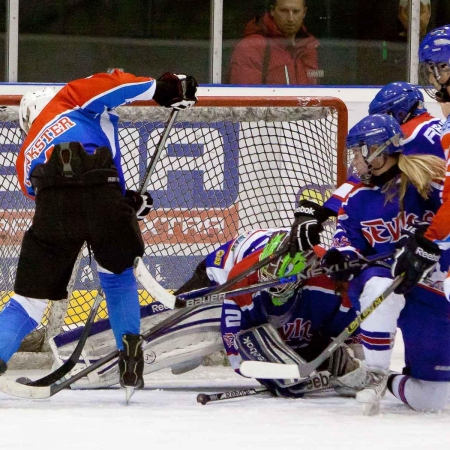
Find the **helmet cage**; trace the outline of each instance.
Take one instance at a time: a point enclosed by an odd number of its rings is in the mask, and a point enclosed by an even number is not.
[[[365,184],[370,184],[373,170],[382,168],[386,161],[387,157],[402,151],[401,141],[402,135],[401,129],[398,123],[393,117],[386,114],[376,114],[368,116],[362,120],[351,129],[346,139],[347,155],[348,161],[352,161],[353,169],[353,175],[358,178]],[[382,165],[378,167],[374,167],[373,163],[375,159],[383,157]]]
[[[306,266],[306,260],[302,253],[296,253],[293,258],[289,255],[281,256],[275,260],[263,267],[259,271],[259,279],[262,281],[272,281],[278,278],[291,276],[300,273]],[[269,288],[265,290],[271,295],[273,304],[279,306],[285,303],[292,295],[298,287],[301,281],[299,278],[297,281]],[[260,261],[270,256],[276,251],[289,239],[289,233],[286,231],[275,233],[269,240],[260,256]]]
[[[447,88],[450,87],[450,80],[445,79],[450,75],[450,25],[445,25],[434,30],[427,34],[420,44],[419,51],[419,59],[420,67],[419,72],[420,82],[429,96],[439,101],[450,102],[450,96],[447,91]],[[441,80],[445,74],[444,82]]]

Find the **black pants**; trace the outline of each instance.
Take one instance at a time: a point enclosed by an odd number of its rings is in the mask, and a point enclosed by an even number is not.
[[[51,188],[41,189],[36,196],[36,209],[31,228],[25,233],[21,250],[14,289],[17,294],[40,299],[60,300],[67,297],[67,286],[78,254],[85,241],[89,244],[96,260],[102,267],[118,275],[133,265],[134,258],[144,254],[144,244],[134,211],[122,195],[119,184],[105,184],[100,185]]]

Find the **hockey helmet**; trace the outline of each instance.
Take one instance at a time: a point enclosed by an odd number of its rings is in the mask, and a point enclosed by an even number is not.
[[[402,142],[403,134],[399,124],[393,117],[387,114],[374,114],[365,117],[352,128],[347,135],[346,142],[349,160],[353,159],[354,175],[360,178],[363,183],[369,184],[372,176],[372,169],[379,169],[385,164],[387,157],[403,151],[403,147]]]
[[[450,87],[450,25],[445,25],[434,30],[427,34],[419,46],[420,80],[425,90],[430,97],[446,102],[450,102],[450,96],[446,89]]]
[[[306,267],[306,260],[302,253],[298,252],[293,258],[289,255],[281,256],[274,261],[263,267],[259,271],[259,279],[262,281],[270,281],[282,277],[286,277],[298,274]],[[297,288],[301,281],[300,279],[295,282],[269,288],[267,291],[272,297],[272,301],[274,305],[279,306],[285,303],[291,296]],[[289,231],[276,231],[270,238],[260,256],[260,261],[272,255],[284,245],[289,239]]]
[[[423,93],[415,86],[407,82],[392,82],[383,87],[376,95],[369,105],[369,114],[378,114],[380,113],[392,115],[400,124],[407,122],[410,118],[415,117],[425,112]]]
[[[21,100],[19,108],[19,121],[21,129],[27,134],[28,134],[32,124],[36,118],[44,108],[56,94],[54,90],[48,87],[46,88],[24,94]]]

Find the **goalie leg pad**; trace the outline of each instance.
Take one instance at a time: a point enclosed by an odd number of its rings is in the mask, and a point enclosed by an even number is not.
[[[167,368],[172,368],[175,374],[182,373],[195,368],[202,362],[203,357],[224,349],[220,331],[221,305],[205,305],[196,308],[185,318],[171,328],[160,337],[143,343],[144,369],[144,375]],[[82,370],[88,365],[96,361],[115,349],[115,340],[111,330],[104,321],[99,321],[93,324],[93,329],[82,353],[82,357],[71,373],[72,374]],[[83,378],[72,385],[72,389],[91,389],[111,386],[119,383],[119,373],[116,359],[108,365],[90,373],[87,377]],[[140,309],[142,314],[141,326],[144,331],[149,329],[176,312],[166,308],[160,303],[154,302]],[[71,332],[65,332],[49,341],[56,360],[60,364],[65,361],[72,352],[78,340],[78,333],[70,337]]]
[[[239,332],[236,336],[236,341],[240,354],[244,360],[261,361],[288,364],[304,364],[305,360],[300,357],[297,353],[285,344],[274,327],[270,324],[264,324],[244,331]],[[278,388],[284,388],[298,384],[298,380],[273,380],[274,385]],[[267,379],[263,382],[267,386]]]

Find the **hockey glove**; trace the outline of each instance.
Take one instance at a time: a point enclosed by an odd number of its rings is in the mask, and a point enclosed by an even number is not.
[[[194,105],[198,101],[196,94],[198,83],[193,77],[180,74],[174,74],[167,72],[157,80],[155,93],[153,99],[160,105],[166,107],[171,107],[177,110],[180,110],[188,108]]]
[[[427,276],[437,263],[441,255],[441,251],[437,245],[423,236],[424,234],[416,233],[409,236],[404,247],[399,250],[394,257],[394,263],[392,267],[392,276],[398,276],[404,274],[404,278],[402,282],[395,291],[396,294],[404,294],[410,291],[413,287]]]
[[[310,249],[321,242],[319,233],[324,229],[317,219],[317,213],[322,207],[315,203],[307,200],[301,200],[297,208],[294,213],[295,219],[293,224],[292,224],[290,236],[290,254],[292,258],[296,253]]]
[[[126,190],[125,196],[128,202],[135,212],[138,220],[143,220],[147,216],[150,211],[151,207],[153,204],[153,200],[148,191],[142,194],[138,192],[131,190]]]
[[[358,254],[348,251],[342,252],[335,248],[330,248],[321,259],[321,266],[327,269],[333,268],[334,269],[338,269],[347,265],[351,262],[359,260]],[[339,282],[337,281],[345,282],[350,280],[359,275],[360,271],[361,271],[360,267],[350,267],[344,270],[334,271],[328,275],[334,281]]]

